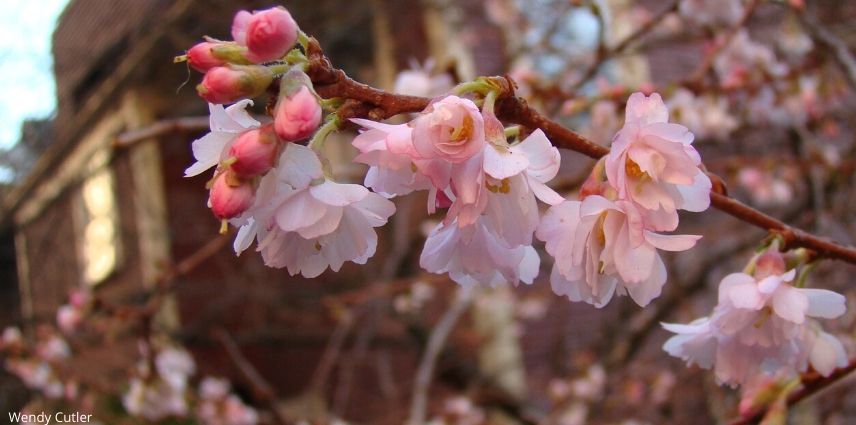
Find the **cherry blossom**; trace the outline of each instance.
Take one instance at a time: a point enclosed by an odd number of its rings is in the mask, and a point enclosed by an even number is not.
[[[709,192],[711,187],[710,179],[700,168],[701,160],[697,151],[691,145],[694,136],[685,126],[668,123],[668,110],[657,93],[647,97],[641,93],[635,93],[628,99],[624,127],[616,134],[611,151],[605,158],[605,172],[610,184],[617,190],[619,198],[630,200],[644,210],[654,212],[660,211],[669,219],[659,220],[654,230],[664,231],[675,230],[678,221],[677,210],[682,209],[697,212],[706,210],[710,204]]]
[[[446,224],[440,223],[432,230],[427,239],[420,258],[420,266],[429,272],[439,274],[448,273],[451,279],[460,284],[466,286],[481,284],[496,286],[507,282],[515,285],[521,282],[531,284],[539,271],[540,259],[532,246],[510,246],[493,231],[485,218],[479,218],[471,225],[461,226],[455,221]]]
[[[365,178],[365,185],[374,191],[388,197],[404,195],[417,190],[429,190],[435,187],[432,183],[432,178],[438,185],[442,185],[449,180],[448,174],[451,170],[439,160],[418,159],[412,144],[412,129],[408,124],[394,125],[386,124],[363,119],[350,120],[366,129],[351,142],[361,153],[354,158],[355,162],[366,164],[370,166]]]
[[[828,290],[799,288],[789,283],[795,278],[795,269],[781,274],[756,273],[757,277],[744,273],[733,273],[723,278],[719,288],[719,302],[710,317],[698,319],[689,325],[663,324],[666,329],[677,334],[668,340],[663,347],[669,354],[706,369],[713,368],[718,381],[731,385],[741,384],[762,373],[771,376],[777,374],[792,375],[805,370],[809,364],[826,377],[836,368],[846,364],[847,358],[842,345],[835,337],[822,331],[816,321],[808,318],[835,318],[845,313],[845,297]]]
[[[413,123],[413,145],[416,152],[422,157],[427,159],[440,158],[453,163],[460,163],[468,160],[482,151],[485,143],[484,121],[481,113],[476,105],[468,99],[452,96],[447,96],[431,104]]]
[[[376,251],[377,236],[373,228],[382,226],[395,211],[394,204],[380,195],[369,191],[361,185],[337,183],[326,177],[320,160],[313,150],[301,145],[289,144],[283,153],[276,173],[270,173],[263,178],[258,189],[256,204],[243,216],[238,218],[234,223],[242,226],[235,241],[235,250],[239,253],[248,247],[254,238],[258,241],[258,247],[266,264],[272,267],[286,267],[291,275],[299,273],[306,277],[316,277],[328,267],[337,272],[347,260],[363,265]]]
[[[567,201],[551,207],[545,214],[535,233],[538,239],[545,241],[547,252],[556,259],[551,276],[551,286],[557,295],[567,296],[571,301],[584,301],[599,307],[605,306],[616,292],[620,295],[629,294],[638,305],[644,306],[659,295],[666,280],[666,269],[656,249],[682,251],[691,248],[700,237],[691,235],[663,235],[646,228],[642,213],[630,202],[622,200],[612,201],[598,195],[591,195],[580,201]]]

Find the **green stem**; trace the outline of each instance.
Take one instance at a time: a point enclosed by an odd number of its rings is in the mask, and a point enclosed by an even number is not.
[[[309,42],[310,42],[310,38],[306,33],[299,29],[298,34],[298,43],[300,44],[304,51],[307,51]]]
[[[318,129],[310,141],[307,146],[319,153],[322,148],[328,136],[339,129],[340,125],[340,119],[336,113],[328,115],[329,119]]]
[[[518,137],[520,134],[521,129],[519,125],[513,125],[515,126],[511,126],[504,129],[504,133],[506,138]]]

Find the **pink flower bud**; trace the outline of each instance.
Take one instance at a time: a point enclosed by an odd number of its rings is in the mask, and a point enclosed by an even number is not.
[[[249,51],[246,57],[256,63],[281,59],[296,43],[298,34],[298,26],[287,10],[280,6],[251,14],[245,11],[238,12],[233,20],[232,31],[233,38],[240,44],[246,45]]]
[[[779,252],[773,249],[771,249],[759,256],[755,264],[755,268],[754,277],[759,280],[774,275],[780,275],[785,273],[787,266],[783,255]]]
[[[251,66],[229,65],[213,68],[207,71],[203,80],[197,87],[197,91],[202,98],[211,103],[216,104],[232,103],[244,98],[252,98],[260,96],[272,82],[274,74],[271,70],[263,66]]]
[[[191,67],[201,72],[206,72],[210,69],[228,64],[251,64],[244,56],[246,52],[246,48],[235,43],[229,42],[206,41],[197,44],[187,51],[186,58]]]
[[[201,72],[205,72],[212,68],[225,65],[226,61],[216,57],[213,53],[213,47],[217,44],[212,42],[202,42],[195,45],[187,51],[187,60],[191,67]]]
[[[289,97],[281,96],[275,108],[274,124],[277,135],[285,141],[295,141],[307,138],[317,129],[321,122],[322,110],[318,99],[307,86],[302,86],[298,91]]]
[[[254,196],[253,186],[248,182],[238,177],[233,173],[228,171],[218,175],[215,179],[210,191],[209,201],[213,214],[219,219],[227,219],[236,217],[248,209],[252,204]]]
[[[248,131],[240,135],[230,147],[229,154],[235,161],[229,166],[233,172],[239,176],[248,178],[264,174],[273,166],[279,149],[278,139],[273,128],[273,124],[268,124],[260,128]]]

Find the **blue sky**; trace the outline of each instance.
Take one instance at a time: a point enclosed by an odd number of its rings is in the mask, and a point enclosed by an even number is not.
[[[0,148],[8,148],[19,140],[20,125],[27,118],[42,118],[50,116],[55,109],[55,91],[52,71],[51,38],[58,17],[69,0],[3,0],[3,11],[0,15],[0,84],[2,90],[0,97]]]

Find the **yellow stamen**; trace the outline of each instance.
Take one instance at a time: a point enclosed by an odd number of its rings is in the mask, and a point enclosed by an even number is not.
[[[459,142],[467,140],[471,137],[474,129],[474,125],[473,120],[470,115],[465,115],[462,122],[461,126],[457,128],[452,132],[450,136],[450,140],[454,142]]]

